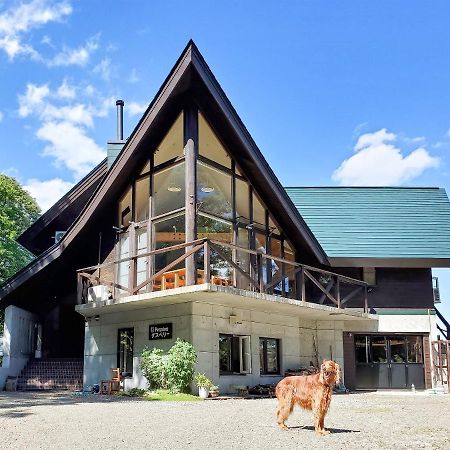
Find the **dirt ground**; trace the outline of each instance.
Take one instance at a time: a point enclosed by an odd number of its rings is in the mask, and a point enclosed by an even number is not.
[[[279,430],[275,422],[276,399],[252,400],[213,400],[198,402],[159,402],[101,396],[75,397],[68,394],[30,393],[0,393],[0,448],[41,449],[119,449],[123,448],[144,449],[264,449],[326,448],[333,449],[414,449],[419,448],[450,449],[450,395],[432,396],[419,393],[413,394],[395,394],[367,393],[334,396],[325,424],[332,434],[324,437],[316,435],[313,430],[311,413],[296,409],[286,424],[291,428],[287,431]]]

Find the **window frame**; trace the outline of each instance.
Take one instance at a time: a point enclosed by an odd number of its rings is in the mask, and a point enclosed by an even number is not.
[[[120,371],[121,378],[133,378],[134,368],[134,327],[127,327],[125,328],[119,328],[117,334],[117,366]],[[132,343],[131,354],[131,370],[126,370],[129,369],[128,365],[126,360],[122,371],[121,362],[121,355],[123,352],[122,348],[121,335],[123,332],[127,333],[131,332],[131,339]]]
[[[280,360],[281,353],[280,348],[281,350],[281,339],[277,338],[265,337],[259,337],[259,351],[261,352],[261,342],[263,342],[263,367],[260,366],[260,375],[270,376],[273,375],[281,375],[281,358]],[[273,340],[276,342],[277,364],[277,370],[273,372],[268,370],[267,367],[268,356],[267,353],[267,343],[269,340]],[[260,361],[261,359],[261,354],[260,355]]]
[[[251,341],[251,335],[240,335],[223,333],[219,333],[219,347],[220,345],[220,338],[228,338],[228,343],[229,361],[231,361],[231,365],[233,365],[233,338],[238,342],[239,356],[239,371],[222,371],[220,368],[220,354],[219,357],[219,376],[228,375],[247,375],[252,373],[252,364]],[[247,351],[243,352],[243,345],[245,345]]]

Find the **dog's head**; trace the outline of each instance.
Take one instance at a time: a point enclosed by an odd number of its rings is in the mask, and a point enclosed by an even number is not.
[[[320,371],[320,381],[324,384],[329,385],[340,384],[340,369],[339,365],[335,362],[331,360],[327,360],[322,363]]]

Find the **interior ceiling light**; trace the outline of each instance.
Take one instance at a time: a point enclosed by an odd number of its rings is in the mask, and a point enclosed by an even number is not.
[[[210,193],[214,191],[216,189],[210,185],[206,185],[201,187],[201,191],[205,193]]]
[[[168,188],[167,189],[168,191],[173,192],[179,192],[181,191],[181,187],[174,184],[169,184]]]

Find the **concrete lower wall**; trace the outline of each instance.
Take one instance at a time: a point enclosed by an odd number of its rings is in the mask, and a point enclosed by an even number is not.
[[[110,379],[110,369],[117,366],[118,329],[134,327],[134,368],[133,379],[126,379],[126,389],[134,387],[147,387],[147,383],[139,368],[139,356],[145,347],[157,347],[166,350],[170,348],[177,337],[187,340],[193,344],[198,356],[196,371],[204,373],[219,385],[222,393],[233,392],[233,385],[244,385],[269,384],[276,383],[287,370],[309,365],[310,361],[333,358],[343,366],[343,321],[306,321],[302,318],[199,302],[189,302],[180,304],[158,306],[141,309],[99,315],[99,320],[91,319],[87,322],[85,332],[84,383],[85,387],[98,383],[103,379]],[[252,369],[250,374],[240,375],[219,375],[219,334],[229,334],[250,336]],[[260,376],[259,337],[276,338],[280,340],[281,373],[277,376]],[[149,324],[173,323],[173,339],[149,341]],[[229,319],[231,315],[236,317],[235,323]]]
[[[23,369],[34,351],[35,339],[35,327],[38,322],[37,316],[23,309],[13,306],[8,306],[5,311],[4,333],[3,344],[3,363],[0,369],[0,390],[4,388],[5,382],[7,376],[18,376]]]

